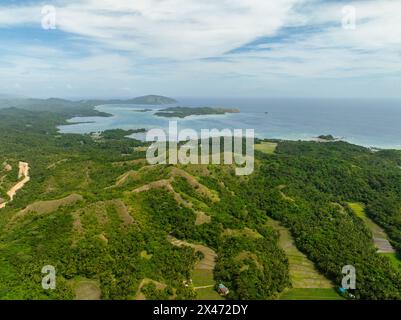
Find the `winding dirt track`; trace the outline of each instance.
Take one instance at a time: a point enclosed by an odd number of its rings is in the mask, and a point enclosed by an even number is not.
[[[24,177],[24,178],[13,186],[7,193],[7,196],[8,194],[10,200],[1,204],[0,205],[0,209],[5,208],[8,202],[14,201],[13,200],[17,192],[24,187],[25,184],[30,181],[29,170],[29,164],[24,162],[20,162],[19,165],[19,177]]]

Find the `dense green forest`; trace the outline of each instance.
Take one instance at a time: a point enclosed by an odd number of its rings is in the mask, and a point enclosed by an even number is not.
[[[102,299],[196,299],[202,291],[196,289],[204,284],[216,286],[222,282],[230,291],[226,299],[277,299],[292,286],[289,261],[285,251],[280,245],[279,234],[268,222],[272,218],[290,231],[296,246],[314,265],[319,273],[332,282],[335,289],[341,286],[343,265],[354,265],[357,272],[357,287],[352,293],[359,299],[401,299],[401,271],[399,265],[375,249],[370,228],[350,208],[349,203],[363,203],[367,215],[385,231],[397,253],[401,252],[401,152],[388,150],[375,151],[343,142],[318,143],[312,142],[270,141],[278,146],[273,152],[256,151],[256,171],[248,177],[236,177],[234,166],[199,165],[175,166],[146,164],[143,143],[125,137],[131,133],[120,130],[106,131],[99,136],[58,133],[56,127],[74,115],[96,115],[92,103],[78,102],[72,107],[55,100],[48,102],[51,107],[34,108],[18,106],[0,109],[0,198],[7,199],[7,190],[18,181],[18,161],[29,162],[31,179],[0,212],[0,299],[71,299],[79,297],[85,292]],[[42,268],[51,264],[57,269],[57,286],[55,290],[42,290]],[[207,298],[214,298],[214,287],[205,293]]]

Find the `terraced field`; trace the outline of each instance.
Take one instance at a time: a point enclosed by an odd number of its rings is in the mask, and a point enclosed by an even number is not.
[[[336,292],[333,288],[294,288],[285,292],[280,296],[280,300],[343,300]]]
[[[268,225],[279,232],[280,236],[279,243],[280,247],[285,251],[289,261],[290,277],[292,284],[292,288],[284,292],[279,298],[283,300],[328,300],[339,299],[341,298],[334,289],[334,284],[318,272],[312,262],[301,252],[295,246],[294,241],[289,231],[278,222],[272,219],[268,219]]]
[[[215,284],[213,272],[216,262],[217,255],[213,250],[205,246],[201,245],[193,244],[183,241],[182,241],[170,236],[169,241],[174,245],[180,247],[184,246],[188,246],[199,252],[203,253],[203,259],[197,262],[192,273],[192,284],[194,288],[197,293],[197,299],[201,300],[205,299],[210,300],[219,300],[224,299],[214,290]]]
[[[363,220],[372,233],[374,243],[379,253],[395,254],[395,250],[390,243],[387,235],[383,229],[375,223],[366,215],[365,210],[363,204],[357,203],[349,203],[349,207],[353,210],[356,215]]]

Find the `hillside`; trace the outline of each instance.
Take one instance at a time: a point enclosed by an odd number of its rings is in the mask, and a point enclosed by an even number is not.
[[[192,115],[223,115],[227,113],[237,113],[241,112],[237,109],[220,108],[200,107],[172,107],[163,109],[155,113],[156,116],[167,117],[173,117],[184,118],[188,117]]]
[[[127,101],[134,104],[151,105],[175,104],[177,101],[171,98],[155,95],[148,95],[146,96],[138,97]]]
[[[401,299],[401,272],[398,264],[375,248],[374,237],[364,220],[355,213],[349,203],[360,203],[368,217],[384,231],[395,251],[401,252],[400,204],[401,200],[401,153],[397,151],[374,151],[340,141],[328,144],[284,141],[272,143],[264,142],[257,152],[255,173],[248,177],[236,177],[233,166],[200,165],[168,166],[147,164],[142,142],[125,138],[122,132],[106,132],[95,140],[89,135],[59,134],[55,128],[73,114],[93,112],[89,104],[77,104],[75,110],[61,107],[39,111],[15,108],[0,109],[0,164],[0,197],[7,200],[7,190],[18,182],[18,162],[29,162],[29,180],[0,213],[0,299],[173,299],[220,298],[215,289],[220,282],[230,289],[228,299],[278,299],[293,292],[293,296],[318,299],[330,291],[329,298],[339,298],[333,292],[341,283],[343,266],[349,264],[356,266],[358,283],[354,295],[360,299]],[[41,288],[41,268],[46,265],[54,265],[57,271],[57,289],[50,292]]]
[[[103,114],[93,109],[96,106],[106,104],[127,104],[150,105],[155,105],[174,104],[178,102],[174,99],[162,96],[154,95],[143,96],[130,99],[90,100],[73,101],[64,99],[55,98],[43,99],[39,99],[15,97],[11,97],[5,96],[0,96],[0,109],[11,108],[16,107],[16,108],[34,111],[46,111],[54,113],[61,113],[64,115],[85,116],[100,115],[107,116],[107,114]]]

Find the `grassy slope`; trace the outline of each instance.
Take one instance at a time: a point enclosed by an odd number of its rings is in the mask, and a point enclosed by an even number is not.
[[[276,221],[269,219],[268,224],[280,233],[280,238],[279,244],[284,250],[289,260],[290,276],[292,286],[293,287],[283,292],[280,296],[280,300],[335,300],[342,299],[334,289],[333,283],[320,274],[316,269],[312,262],[301,252],[295,246],[294,241],[287,229],[283,227]]]
[[[266,142],[264,141],[259,144],[256,144],[255,146],[255,150],[262,152],[266,154],[274,154],[275,151],[277,147],[277,143],[270,142]]]
[[[393,251],[387,235],[384,230],[370,219],[366,214],[365,209],[363,204],[359,203],[350,203],[348,204],[355,214],[364,221],[366,225],[372,233],[373,241],[376,242],[376,246],[378,249],[380,254],[387,257],[395,267],[399,268],[401,265],[401,260],[399,256],[396,252],[385,252],[388,251]],[[376,240],[380,238],[380,241]]]

